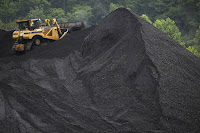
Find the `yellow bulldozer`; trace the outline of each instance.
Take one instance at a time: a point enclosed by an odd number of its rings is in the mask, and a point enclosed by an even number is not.
[[[82,21],[78,22],[62,23],[58,24],[56,20],[57,19],[53,19],[51,25],[49,19],[46,19],[45,22],[46,25],[42,25],[40,19],[30,19],[26,20],[17,20],[16,22],[18,25],[18,29],[13,32],[13,39],[16,40],[12,48],[12,49],[14,53],[19,52],[24,52],[31,49],[34,46],[39,46],[42,42],[46,42],[50,40],[58,40],[62,38],[68,33],[71,31],[78,30],[85,28],[84,24]]]

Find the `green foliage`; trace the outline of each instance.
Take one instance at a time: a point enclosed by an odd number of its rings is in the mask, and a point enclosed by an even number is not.
[[[135,7],[136,9],[137,4],[137,0],[122,0],[124,1],[120,0],[118,1],[118,5],[120,5],[125,8],[129,10],[134,11]]]
[[[47,18],[52,20],[54,18],[58,19],[56,20],[58,21],[63,20],[61,19],[65,17],[65,13],[63,9],[61,8],[52,8],[51,7],[50,12],[47,16]]]
[[[16,29],[17,27],[17,26],[15,21],[10,21],[6,23],[3,23],[0,19],[0,29],[8,30],[11,29]]]
[[[0,19],[0,29],[4,29],[4,24]]]
[[[19,10],[18,9],[17,14],[19,14],[19,17],[23,18],[28,15],[26,14],[30,12],[30,10],[36,10],[38,8],[43,10],[42,12],[45,14],[47,14],[49,11],[51,4],[52,3],[50,3],[46,0],[19,0],[16,4],[16,5]]]
[[[175,40],[180,44],[183,46],[185,46],[185,44],[186,43],[182,42],[181,37],[181,33],[176,25],[174,21],[169,18],[165,19],[167,20],[161,19],[162,20],[157,19],[153,24],[153,25],[163,32],[167,34],[167,35]]]
[[[111,3],[110,6],[109,12],[111,12],[119,8],[124,7],[118,4]]]
[[[17,25],[15,21],[9,21],[6,25],[7,29],[17,29]]]
[[[195,47],[189,46],[190,47],[186,48],[188,50],[198,57],[200,58],[200,53],[196,50],[198,49],[193,48]]]
[[[109,12],[109,13],[119,8],[125,8],[129,10],[132,10],[129,8],[133,6],[130,6],[124,3],[125,4],[118,4],[110,3]],[[129,2],[127,0],[124,1]]]
[[[69,4],[67,2],[70,0],[65,1],[67,0],[49,0],[50,4],[51,2],[51,7],[54,8],[60,8],[64,10],[65,12],[66,7],[69,7],[67,5]]]
[[[70,21],[84,21],[87,26],[89,23],[89,22],[87,21],[93,17],[92,10],[93,9],[89,6],[85,5],[86,6],[76,5],[77,6],[73,7],[72,12],[68,12],[66,16],[69,22]]]
[[[5,0],[1,3],[2,5],[0,7],[0,18],[2,22],[3,22],[5,27],[3,28],[7,30],[9,26],[8,27],[8,23],[11,23],[9,22],[13,20],[11,19],[16,17],[16,12],[17,8],[15,4],[16,3],[10,0]]]
[[[169,2],[166,2],[166,0],[134,0],[134,6],[135,4],[133,11],[139,14],[143,13],[144,14],[149,14],[149,17],[154,19],[152,20],[154,21],[157,17],[158,15],[162,14],[167,11],[169,7],[168,6]]]
[[[93,14],[95,15],[90,20],[90,22],[93,24],[97,24],[108,14],[107,9],[107,8],[101,0],[96,0],[93,6],[92,13]]]
[[[27,19],[40,18],[41,20],[45,20],[46,16],[45,17],[43,8],[40,8],[36,6],[33,10],[33,8],[30,8],[30,10],[26,18]]]
[[[151,24],[152,24],[152,22],[146,14],[142,14],[142,16],[141,17],[145,19],[145,20]]]
[[[200,45],[200,25],[199,27],[196,31],[195,38],[194,39],[195,45]]]

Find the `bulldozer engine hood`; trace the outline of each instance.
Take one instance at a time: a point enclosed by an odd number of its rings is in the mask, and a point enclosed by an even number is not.
[[[36,35],[38,35],[43,36],[42,32],[44,32],[40,29],[36,29],[38,30],[29,31],[31,30],[16,31],[13,32],[13,39],[19,39],[19,37],[23,37],[25,39],[31,39]]]
[[[31,32],[27,32],[23,34],[33,34],[38,33],[42,33],[42,31],[35,31]]]

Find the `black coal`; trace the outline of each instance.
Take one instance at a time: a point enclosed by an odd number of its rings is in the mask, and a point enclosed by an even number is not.
[[[14,39],[13,41],[12,36],[13,31],[8,31],[0,30],[0,58],[10,56],[12,55],[12,47],[14,43]]]
[[[150,132],[154,133],[167,132],[190,132],[195,133],[200,131],[200,63],[198,58],[181,46],[175,41],[141,18],[125,9],[120,8],[108,15],[98,26],[75,32],[63,38],[63,39],[35,49],[23,55],[13,56],[5,54],[0,60],[0,130],[4,133],[42,132],[46,133],[97,132]]]

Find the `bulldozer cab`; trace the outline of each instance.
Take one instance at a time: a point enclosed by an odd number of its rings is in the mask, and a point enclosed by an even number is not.
[[[41,27],[41,23],[40,19],[30,19],[28,20],[17,20],[18,28],[20,31],[24,30],[28,30],[26,29],[30,30],[39,29],[40,25]]]
[[[18,28],[20,31],[25,30],[30,27],[29,22],[30,21],[25,21],[21,22],[18,22]]]
[[[31,26],[32,24],[31,28],[34,29],[38,29],[40,27],[40,23],[39,20],[34,20],[36,21],[32,21]]]

